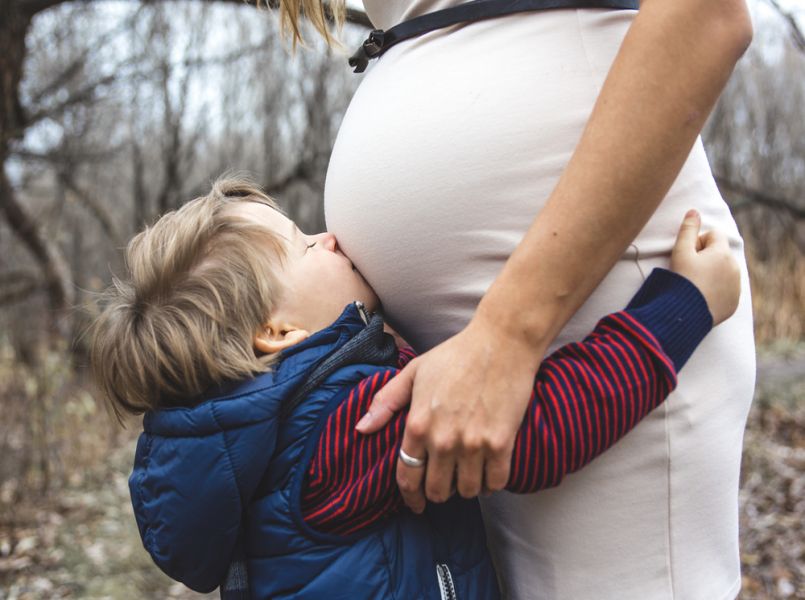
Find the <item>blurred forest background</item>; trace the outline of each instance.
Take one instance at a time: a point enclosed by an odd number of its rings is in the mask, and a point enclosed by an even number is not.
[[[138,424],[122,429],[115,426],[86,378],[86,341],[80,335],[93,315],[91,300],[121,268],[121,250],[130,236],[158,215],[205,191],[214,176],[232,167],[250,171],[309,232],[324,228],[321,198],[327,162],[340,119],[360,78],[351,74],[343,55],[327,51],[308,34],[312,48],[292,57],[279,37],[276,15],[235,1],[129,2],[38,0],[0,0],[0,423],[0,600],[31,598],[198,598],[159,573],[141,547],[129,505],[126,483]],[[747,432],[741,498],[744,599],[805,598],[805,261],[805,37],[803,0],[752,0],[756,36],[706,127],[705,140],[713,170],[746,240],[751,271],[759,357],[758,389]],[[354,11],[343,35],[347,48],[357,45],[365,29],[364,19]]]

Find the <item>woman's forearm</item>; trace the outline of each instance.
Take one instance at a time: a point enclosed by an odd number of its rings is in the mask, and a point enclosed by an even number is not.
[[[644,0],[613,64],[577,148],[548,201],[480,304],[475,320],[488,323],[542,352],[605,276],[652,215],[680,171],[706,119],[753,33],[744,0]]]

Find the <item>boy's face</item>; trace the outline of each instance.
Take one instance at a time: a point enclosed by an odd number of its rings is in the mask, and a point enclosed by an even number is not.
[[[329,233],[306,235],[299,230],[295,223],[277,211],[266,205],[252,202],[242,202],[232,208],[239,216],[250,219],[273,231],[286,241],[286,257],[278,273],[280,281],[284,288],[271,319],[314,333],[329,326],[340,316],[346,305],[358,300],[363,302],[370,313],[378,308],[379,300],[370,286],[338,247],[334,236]]]

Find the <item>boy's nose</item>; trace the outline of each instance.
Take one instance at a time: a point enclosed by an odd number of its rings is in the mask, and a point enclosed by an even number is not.
[[[335,252],[337,248],[337,242],[334,234],[327,232],[323,232],[314,236],[316,242],[326,249],[330,251]]]

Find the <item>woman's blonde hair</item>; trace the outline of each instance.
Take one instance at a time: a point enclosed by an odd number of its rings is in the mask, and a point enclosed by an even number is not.
[[[304,43],[300,27],[301,18],[306,18],[323,37],[328,46],[339,46],[329,26],[330,21],[335,24],[337,31],[342,27],[346,12],[344,0],[331,0],[326,3],[322,0],[258,0],[258,4],[264,2],[269,7],[279,6],[281,30],[285,33],[291,33],[294,46],[298,43]]]
[[[269,370],[272,357],[257,357],[253,348],[253,338],[275,306],[281,289],[275,271],[285,255],[284,242],[276,233],[236,214],[231,208],[237,202],[256,202],[278,209],[274,201],[248,179],[241,177],[222,177],[215,182],[210,193],[166,214],[131,240],[126,251],[127,279],[115,279],[106,294],[103,310],[91,329],[90,357],[93,374],[119,420],[125,413],[138,414],[158,408],[192,405],[214,386]]]

